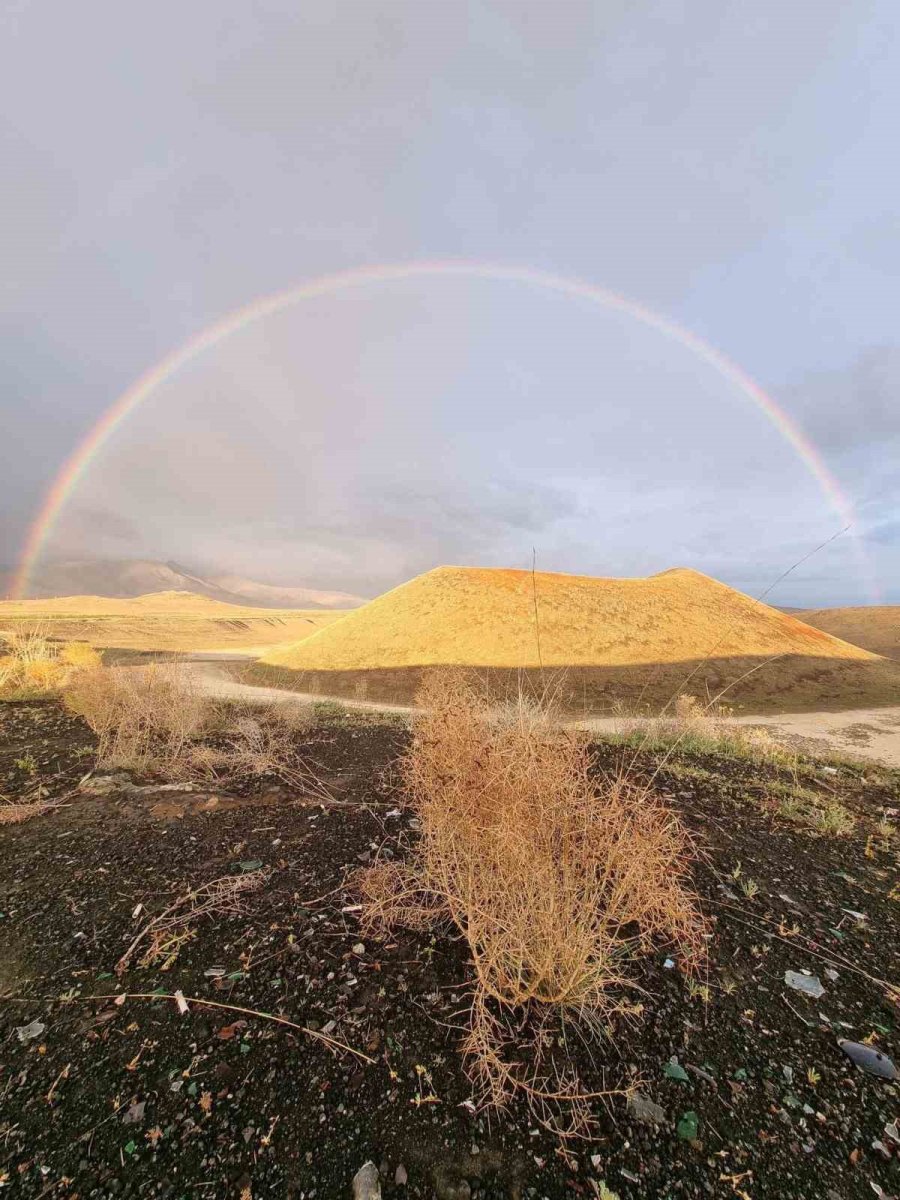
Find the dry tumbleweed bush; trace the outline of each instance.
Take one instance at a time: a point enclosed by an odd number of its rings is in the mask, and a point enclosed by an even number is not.
[[[548,708],[522,700],[495,711],[458,672],[433,677],[423,691],[411,745],[400,766],[406,800],[421,821],[421,838],[407,864],[382,864],[358,875],[367,926],[421,925],[448,916],[467,940],[476,976],[470,1031],[464,1045],[472,1073],[492,1101],[499,1104],[519,1086],[543,1099],[577,1099],[578,1090],[571,1080],[550,1091],[529,1085],[502,1054],[512,1010],[577,1017],[600,1029],[615,1013],[629,1011],[623,996],[633,987],[632,958],[659,942],[678,945],[686,965],[696,964],[702,956],[704,926],[686,878],[690,844],[676,819],[647,793],[621,778],[597,782],[591,777],[588,744],[582,733],[556,725]]]
[[[68,708],[85,719],[98,738],[98,761],[104,766],[140,770],[150,767],[169,768],[182,759],[194,740],[205,732],[209,725],[211,714],[209,702],[183,667],[173,663],[152,663],[139,668],[101,666],[77,672],[67,687],[65,701]]]
[[[98,737],[97,761],[104,767],[153,772],[175,780],[199,778],[237,780],[270,776],[303,793],[328,801],[332,797],[297,751],[298,736],[308,731],[311,722],[308,713],[283,706],[238,709],[210,698],[184,664],[165,662],[139,667],[100,667],[75,673],[65,692],[66,706],[84,718]]]

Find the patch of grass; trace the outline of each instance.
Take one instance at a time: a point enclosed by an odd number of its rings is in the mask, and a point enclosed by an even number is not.
[[[310,707],[316,723],[325,724],[344,724],[349,720],[350,714],[346,706],[337,701],[331,700],[314,701]]]
[[[855,829],[855,820],[849,811],[837,801],[829,801],[820,807],[816,808],[813,818],[813,827],[823,836],[840,837],[849,835]]]
[[[15,767],[29,776],[33,776],[37,771],[37,761],[29,751],[22,757],[14,760]]]
[[[796,784],[774,781],[766,787],[769,796],[778,799],[777,811],[779,816],[790,823],[803,827],[823,836],[834,837],[846,836],[852,832],[857,822],[848,809],[836,799],[824,796],[812,790]]]
[[[471,1075],[489,1101],[502,1105],[512,1092],[577,1102],[578,1084],[563,1072],[548,1081],[540,1060],[527,1067],[509,1061],[503,1049],[514,1038],[513,1026],[531,1011],[543,1022],[564,1016],[606,1029],[615,1015],[634,1009],[625,1000],[634,958],[660,941],[677,945],[686,965],[702,958],[704,928],[687,875],[692,851],[680,825],[646,788],[637,788],[622,776],[593,781],[587,735],[555,723],[553,711],[521,699],[497,711],[460,673],[447,672],[430,677],[420,698],[422,711],[413,724],[413,740],[399,768],[406,798],[421,823],[422,837],[408,863],[387,862],[358,873],[366,927],[421,926],[449,918],[467,941],[476,979],[468,1034],[463,1047]]]
[[[93,648],[82,643],[60,644],[49,639],[38,631],[0,633],[0,699],[28,699],[59,690],[79,670],[99,665],[100,657]]]
[[[683,754],[699,756],[722,755],[754,762],[762,762],[789,767],[796,766],[798,755],[776,741],[763,727],[733,724],[729,720],[733,710],[721,705],[705,706],[694,696],[680,695],[675,700],[672,715],[645,716],[630,714],[620,705],[617,711],[618,726],[615,737],[620,743],[649,751],[677,750]]]

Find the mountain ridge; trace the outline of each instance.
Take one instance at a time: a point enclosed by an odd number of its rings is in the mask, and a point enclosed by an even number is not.
[[[203,574],[176,562],[150,559],[106,560],[76,559],[44,563],[34,575],[23,599],[41,599],[62,596],[86,595],[121,599],[132,598],[156,592],[186,592],[235,605],[279,609],[344,609],[357,607],[367,602],[364,597],[344,592],[306,587],[268,584],[230,572]],[[15,575],[13,570],[0,571],[0,596],[8,599]]]

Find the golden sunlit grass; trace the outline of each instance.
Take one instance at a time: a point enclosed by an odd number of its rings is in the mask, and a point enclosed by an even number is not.
[[[900,605],[890,606],[865,606],[810,610],[795,614],[803,621],[816,628],[878,654],[900,660]]]
[[[0,634],[0,697],[25,697],[58,690],[78,670],[94,666],[100,662],[99,656],[93,648],[83,643],[73,643],[62,645],[50,640],[38,630]]]
[[[339,625],[319,632],[294,649],[270,653],[264,660],[274,665],[340,670],[431,665],[477,667],[559,667],[689,662],[710,653],[718,657],[764,657],[791,653],[858,661],[871,660],[869,652],[837,640],[695,571],[677,569],[647,578],[617,579],[493,569],[442,567],[424,574],[346,615]],[[540,628],[540,656],[535,631],[535,597]]]
[[[622,778],[592,779],[586,735],[557,725],[551,708],[521,699],[496,711],[459,672],[432,675],[420,699],[424,712],[415,720],[412,743],[400,766],[405,797],[421,823],[421,838],[407,863],[388,862],[358,873],[365,925],[370,929],[404,924],[415,927],[448,918],[466,939],[475,974],[471,1024],[463,1047],[471,1073],[491,1103],[500,1104],[518,1089],[537,1099],[579,1102],[578,1084],[556,1065],[556,1084],[545,1085],[550,1067],[538,1059],[527,1070],[503,1052],[514,1022],[531,1013],[540,1022],[561,1017],[587,1023],[596,1033],[619,1014],[632,1010],[634,959],[658,943],[677,944],[686,965],[698,962],[702,954],[703,926],[687,876],[691,847],[677,820],[649,792]]]
[[[339,610],[275,610],[233,605],[185,592],[159,592],[133,598],[110,598],[94,596],[76,596],[0,603],[0,626],[25,637],[34,629],[59,641],[81,640],[100,648],[167,652],[213,650],[228,650],[249,653],[284,643],[295,643],[345,615]]]
[[[900,687],[900,665],[831,636],[697,572],[678,568],[648,578],[614,579],[488,568],[440,567],[398,587],[293,646],[281,646],[265,653],[250,671],[252,680],[322,695],[410,704],[424,674],[437,667],[458,666],[481,670],[498,696],[519,676],[540,687],[545,669],[564,673],[559,702],[571,714],[607,713],[617,699],[659,708],[691,678],[691,688],[715,696],[724,689],[730,702],[752,711],[859,707],[894,703]]]

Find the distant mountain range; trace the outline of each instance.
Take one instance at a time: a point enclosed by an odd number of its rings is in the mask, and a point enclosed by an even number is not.
[[[270,608],[331,609],[353,608],[366,603],[366,598],[347,593],[261,583],[232,573],[201,575],[177,563],[148,560],[69,560],[46,563],[33,575],[26,598],[41,598],[72,595],[91,595],[122,598],[133,597],[159,591],[185,591],[228,603]],[[7,596],[12,585],[13,571],[0,571],[0,596]]]

